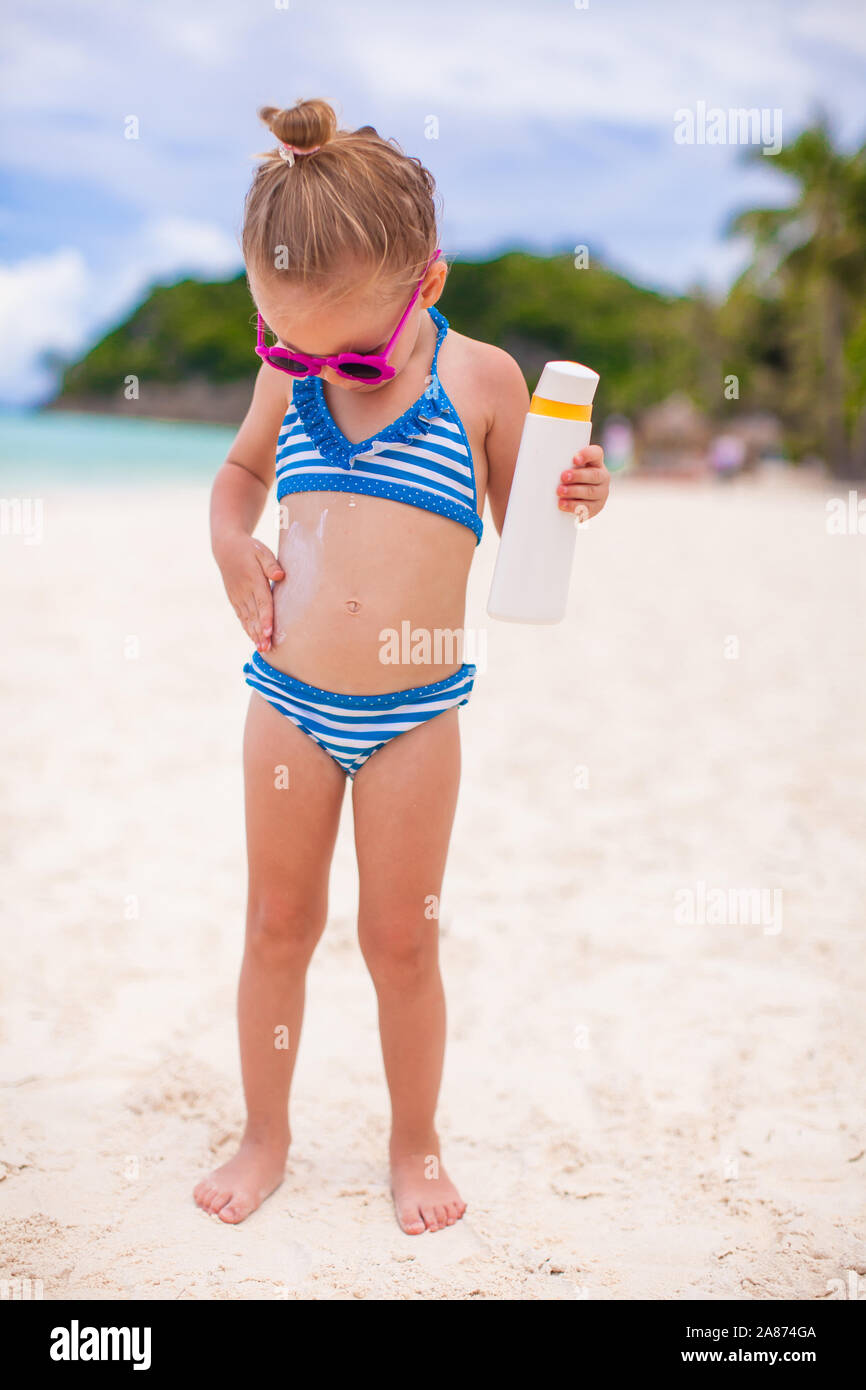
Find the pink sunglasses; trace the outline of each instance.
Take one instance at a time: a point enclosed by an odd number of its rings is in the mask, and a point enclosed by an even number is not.
[[[260,312],[257,318],[257,335],[256,354],[271,366],[295,377],[318,375],[324,366],[331,367],[341,376],[354,381],[380,381],[392,378],[396,372],[387,360],[419,295],[423,282],[429,268],[441,253],[438,247],[425,267],[410,301],[383,353],[369,355],[347,352],[328,357],[320,357],[267,344],[265,340],[265,325]]]

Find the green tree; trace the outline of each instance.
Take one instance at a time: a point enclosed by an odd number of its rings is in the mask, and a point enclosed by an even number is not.
[[[866,475],[866,383],[863,379],[862,354],[851,346],[861,324],[866,283],[866,145],[850,155],[837,148],[826,116],[821,116],[769,162],[754,148],[745,156],[790,179],[795,194],[789,205],[745,210],[732,221],[730,232],[751,238],[754,259],[731,296],[755,293],[766,301],[777,301],[777,326],[782,334],[783,388],[787,393],[780,412],[798,425],[805,439],[824,454],[836,476]]]

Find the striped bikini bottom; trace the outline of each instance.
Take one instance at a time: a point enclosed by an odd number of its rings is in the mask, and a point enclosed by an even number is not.
[[[477,667],[464,663],[456,673],[440,681],[385,694],[366,696],[335,693],[309,685],[274,668],[256,651],[244,668],[246,682],[315,741],[353,778],[370,756],[398,735],[426,722],[445,710],[466,704],[471,694]]]

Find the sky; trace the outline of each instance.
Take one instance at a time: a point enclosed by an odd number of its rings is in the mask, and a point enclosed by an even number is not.
[[[702,133],[700,113],[756,107],[787,144],[821,107],[847,147],[866,140],[866,4],[859,0],[498,0],[219,0],[31,0],[23,7],[4,0],[4,48],[0,68],[0,404],[32,404],[51,396],[57,377],[45,354],[74,359],[141,301],[150,286],[182,277],[223,278],[241,269],[239,243],[242,203],[258,153],[273,143],[256,116],[257,107],[319,95],[331,101],[344,127],[371,124],[432,170],[442,203],[441,244],[449,257],[485,258],[516,247],[546,254],[586,245],[590,257],[657,289],[723,291],[743,265],[747,248],[724,234],[732,215],[746,206],[785,202],[791,190],[769,154],[746,163],[742,143],[681,140],[688,111]]]

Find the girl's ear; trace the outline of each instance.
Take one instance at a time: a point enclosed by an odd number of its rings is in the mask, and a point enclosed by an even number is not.
[[[423,293],[422,300],[425,307],[436,303],[441,296],[444,290],[449,268],[443,259],[439,258],[431,269],[437,270],[437,276]]]

